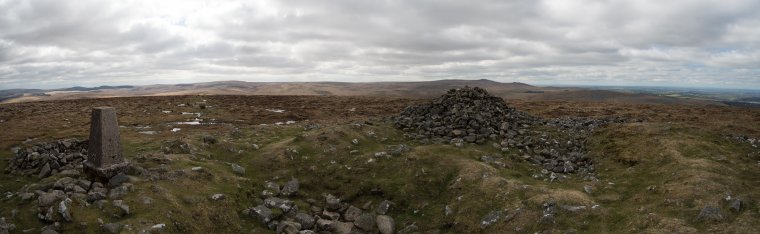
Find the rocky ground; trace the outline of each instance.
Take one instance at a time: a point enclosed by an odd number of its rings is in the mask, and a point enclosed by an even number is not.
[[[119,232],[308,233],[535,233],[682,232],[759,233],[760,159],[757,136],[760,131],[760,110],[717,106],[683,106],[607,104],[603,103],[503,101],[477,89],[452,91],[437,100],[367,98],[232,96],[192,96],[97,99],[0,105],[0,126],[5,130],[0,154],[3,168],[0,231],[19,232]],[[133,164],[128,171],[105,183],[92,182],[81,174],[81,163],[86,150],[87,122],[89,106],[114,105],[119,114],[125,156]]]

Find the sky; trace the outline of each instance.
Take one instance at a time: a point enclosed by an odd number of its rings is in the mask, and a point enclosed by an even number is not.
[[[448,79],[489,79],[502,82],[521,82],[538,85],[637,85],[760,89],[760,0],[496,0],[492,1],[402,0],[376,1],[344,0],[264,0],[254,1],[132,0],[116,1],[94,0],[0,0],[0,89],[23,88],[54,88],[78,86],[164,84],[232,80],[255,81],[335,81],[358,82],[387,81],[418,81]]]

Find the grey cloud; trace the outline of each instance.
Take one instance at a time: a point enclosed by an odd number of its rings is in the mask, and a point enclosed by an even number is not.
[[[683,82],[712,86],[760,88],[760,43],[757,39],[760,16],[753,11],[760,8],[760,2],[751,0],[687,0],[665,1],[650,0],[622,1],[591,0],[447,1],[432,0],[414,1],[293,0],[273,1],[112,1],[0,0],[0,88],[28,87],[44,83],[50,86],[94,85],[118,83],[163,83],[211,80],[243,79],[253,81],[279,81],[335,80],[340,81],[422,80],[452,78],[475,79],[485,78],[541,84],[564,83],[589,83],[675,85]]]

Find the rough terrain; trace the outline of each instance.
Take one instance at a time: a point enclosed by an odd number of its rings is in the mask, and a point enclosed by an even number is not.
[[[265,96],[165,96],[69,100],[0,104],[0,154],[6,173],[1,175],[4,198],[0,202],[0,230],[39,232],[46,228],[60,232],[86,231],[158,232],[288,232],[298,229],[383,232],[504,233],[564,232],[591,233],[621,233],[760,233],[760,171],[760,109],[706,105],[654,104],[508,99],[504,105],[541,120],[542,125],[506,130],[525,131],[525,137],[565,137],[575,131],[562,131],[567,123],[619,118],[636,121],[609,121],[596,127],[577,144],[594,167],[593,174],[554,170],[532,156],[543,154],[487,137],[480,145],[463,141],[425,141],[398,127],[395,121],[407,106],[427,105],[431,100],[373,97]],[[76,166],[81,151],[75,150],[87,136],[90,108],[94,106],[115,106],[119,115],[124,154],[135,167],[117,181],[96,185],[82,177]],[[43,173],[54,162],[56,168]]]

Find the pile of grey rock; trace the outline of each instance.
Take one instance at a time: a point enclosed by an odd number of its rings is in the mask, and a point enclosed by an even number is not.
[[[726,138],[735,140],[742,143],[748,144],[754,148],[760,148],[760,139],[744,135],[728,135],[730,136],[726,136]]]
[[[83,163],[87,156],[87,140],[66,139],[43,143],[24,148],[16,147],[12,149],[14,155],[10,160],[5,172],[26,175],[36,175],[40,178],[55,176],[55,181],[41,180],[37,183],[31,183],[24,186],[14,195],[23,203],[37,203],[37,218],[41,221],[48,224],[68,223],[76,221],[71,210],[83,206],[87,207],[92,206],[102,210],[109,210],[116,217],[124,216],[130,214],[129,207],[122,199],[133,190],[130,177],[121,172],[104,183],[89,180],[83,173]],[[53,225],[50,227],[57,227],[60,225]]]
[[[338,197],[328,194],[324,195],[324,202],[320,202],[314,199],[305,199],[310,207],[300,207],[289,198],[298,195],[298,181],[293,179],[281,187],[273,182],[267,182],[262,193],[263,198],[258,206],[248,208],[242,212],[246,215],[252,217],[277,233],[299,233],[303,234],[324,232],[340,234],[357,233],[375,233],[390,234],[395,233],[395,222],[393,218],[387,215],[393,204],[392,202],[385,200],[373,207],[371,203],[363,204],[362,209],[342,201]]]
[[[560,173],[573,173],[577,172],[586,173],[593,173],[595,170],[593,163],[587,154],[587,150],[585,146],[586,139],[597,129],[605,125],[612,123],[621,123],[630,121],[629,119],[620,117],[585,118],[576,117],[565,117],[563,118],[544,120],[544,130],[536,130],[525,132],[525,134],[515,135],[501,143],[502,146],[514,147],[520,150],[524,154],[522,157],[526,160],[532,163],[543,167],[543,174]]]
[[[451,89],[447,93],[428,104],[417,106],[410,106],[404,109],[400,115],[394,119],[395,126],[407,132],[410,137],[421,140],[428,139],[435,142],[462,141],[469,143],[484,143],[489,139],[494,140],[516,134],[535,123],[536,118],[507,106],[503,99],[490,95],[486,90],[477,87],[473,88],[466,87],[458,89]]]
[[[106,183],[94,182],[81,177],[81,173],[76,172],[64,177],[62,177],[53,182],[47,183],[38,183],[28,184],[20,189],[17,195],[22,202],[36,202],[38,206],[37,218],[45,223],[70,222],[75,221],[71,211],[74,206],[94,206],[102,210],[112,210],[114,216],[118,217],[127,215],[130,213],[128,205],[121,200],[133,189],[128,176],[124,174],[120,174],[114,177]]]
[[[82,162],[86,159],[87,151],[87,140],[65,139],[52,142],[38,144],[25,148],[16,147],[12,148],[13,154],[5,171],[9,173],[27,175],[36,175],[40,178],[44,178],[64,171],[78,169],[82,168]]]
[[[458,89],[452,89],[442,96],[427,104],[405,108],[401,114],[394,118],[394,126],[406,132],[406,136],[418,140],[422,143],[449,143],[460,147],[465,143],[481,144],[490,141],[505,152],[515,148],[525,160],[543,167],[543,174],[558,173],[593,173],[595,169],[585,150],[585,141],[593,131],[609,123],[628,122],[627,118],[615,117],[593,118],[574,118],[542,119],[517,110],[506,105],[503,99],[489,94],[485,89],[465,87]]]

